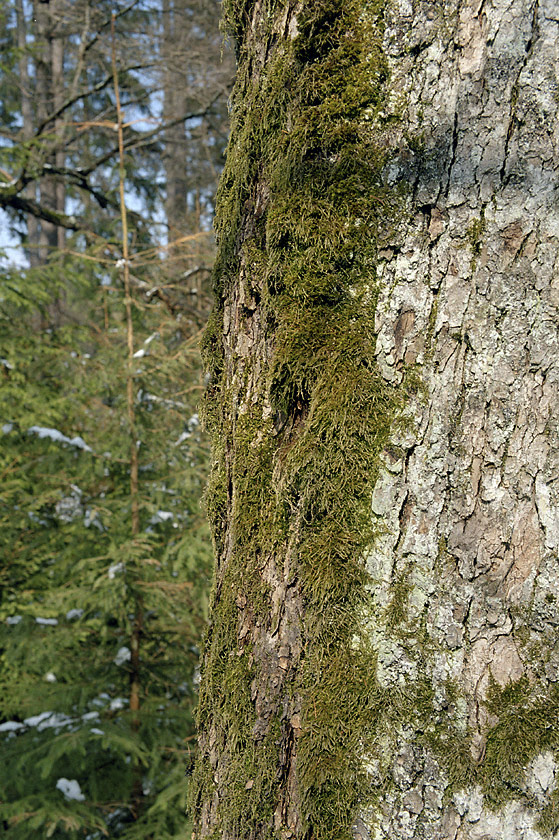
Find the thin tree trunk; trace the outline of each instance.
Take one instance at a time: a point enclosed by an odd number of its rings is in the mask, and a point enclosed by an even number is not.
[[[134,347],[133,304],[130,277],[129,233],[125,193],[125,170],[123,120],[118,74],[115,39],[115,16],[113,12],[111,26],[113,83],[117,116],[117,126],[119,157],[119,195],[122,232],[122,273],[127,334],[127,411],[129,431],[130,455],[130,482],[131,534],[133,539],[138,536],[140,529],[139,494],[139,471],[138,440],[136,428],[134,380]],[[138,732],[140,725],[141,693],[142,689],[141,674],[141,643],[144,626],[144,613],[141,595],[137,594],[135,603],[130,644],[130,696],[129,700],[133,729]],[[132,795],[132,806],[136,820],[142,810],[143,800],[142,767],[137,763],[134,767],[134,777]]]
[[[189,233],[187,217],[187,193],[188,189],[187,160],[188,147],[184,123],[179,121],[166,130],[163,160],[165,168],[166,187],[165,210],[169,241],[172,242]],[[185,96],[186,64],[189,58],[181,48],[181,26],[186,22],[186,16],[182,14],[180,0],[164,0],[163,8],[164,106],[163,115],[164,121],[170,123],[186,113]]]
[[[52,107],[55,112],[62,106],[65,97],[64,66],[64,40],[59,34],[52,39],[51,53],[52,99]],[[64,183],[60,177],[54,180],[55,208],[57,212],[63,214],[66,208],[66,191]],[[60,144],[66,133],[63,118],[59,117],[54,120],[54,135]],[[64,169],[66,156],[63,147],[57,149],[54,160],[57,169]],[[63,251],[65,244],[66,231],[61,227],[56,228],[57,248]],[[60,12],[58,6],[53,6],[52,13]],[[60,20],[56,22],[60,25]]]
[[[202,675],[199,717],[200,755],[190,792],[199,838],[246,839],[521,840],[554,836],[559,824],[555,779],[559,746],[558,400],[557,181],[558,104],[555,57],[559,20],[553,0],[451,0],[369,4],[364,0],[228,4],[224,12],[240,58],[227,166],[220,187],[215,309],[204,342],[211,377],[206,404],[206,418],[215,438],[215,462],[207,500],[216,546],[216,579]]]
[[[33,136],[34,124],[29,72],[28,35],[28,27],[24,11],[23,0],[17,0],[16,4],[18,48],[20,52],[18,67],[20,80],[21,100],[22,131],[24,139],[28,140]],[[39,227],[37,219],[31,215],[27,217],[26,255],[31,266],[38,265]],[[33,183],[26,188],[26,196],[36,200],[36,187]]]
[[[36,82],[36,117],[39,124],[45,122],[54,107],[54,90],[53,69],[59,58],[54,29],[56,25],[56,0],[51,3],[34,2],[35,35],[37,42],[35,78]],[[48,259],[49,255],[58,245],[58,235],[54,224],[41,220],[39,240],[39,263],[45,263]],[[56,179],[52,177],[44,177],[40,186],[41,200],[50,209],[57,210],[57,198]],[[55,124],[47,124],[46,128],[54,139]],[[57,160],[53,159],[50,163],[55,164]]]

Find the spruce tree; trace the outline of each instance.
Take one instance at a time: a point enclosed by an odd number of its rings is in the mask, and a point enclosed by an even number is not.
[[[10,838],[97,836],[184,838],[188,829],[183,815],[184,763],[192,744],[198,646],[204,623],[210,556],[206,526],[199,503],[207,456],[195,408],[201,385],[195,334],[186,338],[160,302],[137,299],[133,308],[134,352],[134,403],[139,469],[137,506],[140,526],[134,534],[130,490],[130,434],[126,409],[126,328],[118,268],[94,270],[90,261],[61,259],[42,270],[4,271],[0,280],[0,315],[2,322],[0,416],[2,420],[0,538],[2,556],[0,618],[0,734],[3,759],[0,774],[0,813]],[[64,277],[65,313],[63,325],[52,319],[51,304],[57,296],[56,276]],[[131,645],[141,604],[138,671],[133,674]],[[138,708],[130,711],[132,680],[137,681]]]

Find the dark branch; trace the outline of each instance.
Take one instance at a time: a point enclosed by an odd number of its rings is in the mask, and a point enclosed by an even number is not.
[[[0,192],[0,207],[5,208],[11,208],[26,213],[30,214],[40,219],[66,229],[75,231],[86,230],[85,226],[79,223],[75,217],[54,211],[32,199],[24,197],[18,194],[4,195]]]

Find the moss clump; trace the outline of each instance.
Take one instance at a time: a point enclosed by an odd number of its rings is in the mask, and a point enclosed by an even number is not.
[[[545,837],[554,837],[559,824],[559,794],[553,792],[547,805],[543,807],[540,802],[533,800],[526,790],[526,774],[530,762],[540,754],[550,751],[559,761],[559,686],[553,684],[545,690],[523,677],[502,687],[492,679],[485,703],[486,709],[495,722],[488,726],[485,732],[485,749],[479,761],[474,760],[471,750],[471,732],[467,729],[461,732],[456,727],[450,711],[460,699],[460,693],[456,686],[449,685],[448,695],[449,707],[445,715],[440,714],[433,731],[429,732],[429,717],[425,717],[426,742],[438,757],[445,769],[448,777],[447,797],[454,792],[479,786],[483,792],[485,804],[495,811],[512,800],[523,801],[540,813],[535,828]]]
[[[521,679],[502,688],[493,682],[488,693],[487,706],[490,713],[499,717],[498,723],[488,731],[484,759],[479,768],[479,779],[489,804],[498,806],[513,798],[522,798],[527,765],[539,753],[550,751],[559,757],[559,686],[553,684],[544,695],[540,694],[531,686],[526,678]]]
[[[405,399],[406,385],[395,391],[386,384],[376,368],[374,318],[377,296],[377,228],[397,211],[398,201],[382,184],[384,152],[376,141],[376,114],[382,108],[387,71],[381,48],[383,2],[362,0],[306,0],[297,13],[297,36],[291,40],[275,31],[274,3],[258,19],[270,28],[259,36],[260,52],[253,52],[247,27],[252,4],[228,0],[227,25],[239,42],[240,63],[227,165],[219,189],[217,224],[219,251],[215,275],[216,309],[203,346],[212,376],[205,413],[216,437],[216,463],[208,497],[219,560],[204,664],[199,716],[201,754],[191,788],[191,801],[200,821],[218,791],[212,824],[218,837],[278,838],[277,807],[286,771],[285,744],[289,742],[285,704],[301,709],[296,737],[296,792],[291,806],[298,810],[301,839],[348,840],[359,803],[369,794],[363,759],[377,737],[380,703],[375,683],[375,658],[361,629],[368,599],[364,557],[374,538],[370,506],[381,450]],[[262,573],[273,557],[280,567],[288,555],[292,564],[290,584],[302,594],[301,657],[291,665],[280,695],[271,694],[264,732],[254,704],[255,689],[264,672],[254,643],[245,641],[245,626],[272,631],[273,598]],[[255,387],[251,367],[224,350],[223,315],[241,295],[246,302],[238,317],[249,321],[257,311],[259,341],[266,346],[264,370]],[[262,45],[267,45],[266,62],[261,64]]]

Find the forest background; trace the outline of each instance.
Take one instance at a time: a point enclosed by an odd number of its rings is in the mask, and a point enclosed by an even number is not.
[[[212,550],[201,502],[209,452],[195,408],[204,383],[197,343],[209,309],[209,277],[213,256],[213,199],[228,132],[227,101],[233,74],[232,59],[218,31],[219,5],[215,0],[100,0],[0,0],[0,201],[3,250],[0,282],[0,831],[10,840],[33,838],[187,838],[192,830],[184,813],[185,771],[193,752],[198,653],[205,622]]]

